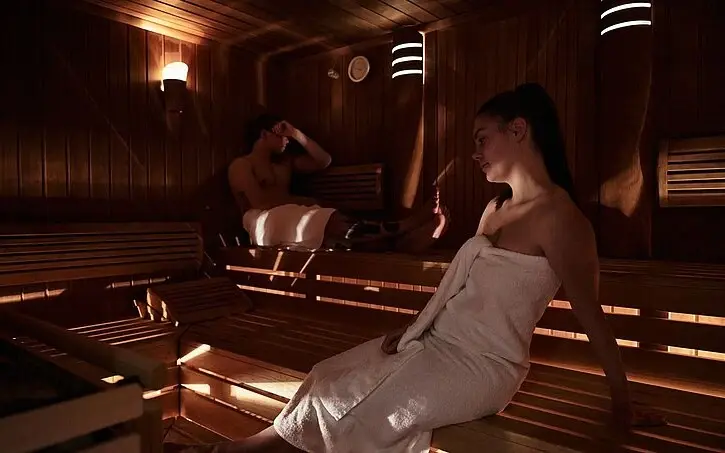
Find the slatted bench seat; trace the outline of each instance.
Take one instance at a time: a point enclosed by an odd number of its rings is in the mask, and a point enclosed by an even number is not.
[[[599,364],[567,305],[565,294],[559,294],[540,322],[531,348],[532,368],[528,378],[514,400],[501,414],[461,425],[439,429],[434,434],[434,446],[447,452],[479,451],[483,441],[497,451],[724,451],[725,441],[725,319],[725,268],[721,266],[614,260],[602,260],[601,300],[615,334],[622,342],[622,356],[633,384],[634,398],[665,413],[671,422],[669,426],[619,433],[608,427],[608,391]],[[206,344],[239,356],[238,360],[256,360],[290,373],[305,373],[318,361],[380,335],[408,321],[409,316],[424,306],[448,265],[445,258],[420,259],[392,254],[275,252],[256,249],[231,248],[222,257],[230,275],[253,298],[255,310],[223,320],[189,326],[184,340]],[[202,368],[217,374],[212,362]],[[245,382],[225,381],[238,384],[249,391]],[[183,365],[194,368],[194,360]]]
[[[0,226],[0,327],[11,334],[14,344],[49,362],[77,373],[89,381],[108,384],[118,381],[143,365],[140,379],[145,391],[145,405],[157,404],[147,413],[148,437],[156,441],[144,443],[141,451],[158,452],[161,445],[160,418],[171,419],[178,414],[177,333],[172,323],[157,319],[153,321],[139,318],[134,301],[141,312],[146,312],[147,289],[161,283],[183,282],[199,277],[203,259],[203,247],[197,225],[184,222],[154,223],[17,224]]]

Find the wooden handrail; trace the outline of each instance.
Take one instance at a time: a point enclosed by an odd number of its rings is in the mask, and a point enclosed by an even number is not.
[[[3,307],[0,311],[0,324],[12,331],[30,336],[51,346],[87,362],[122,376],[138,378],[141,383],[146,389],[155,390],[163,388],[166,383],[166,366],[162,363],[148,358],[128,350],[104,344],[46,322],[17,312],[9,308]]]

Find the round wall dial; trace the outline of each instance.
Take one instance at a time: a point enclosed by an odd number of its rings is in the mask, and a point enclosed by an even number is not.
[[[370,65],[368,59],[363,56],[355,56],[350,62],[348,69],[348,75],[350,79],[354,82],[359,82],[366,78],[368,74],[370,69]]]

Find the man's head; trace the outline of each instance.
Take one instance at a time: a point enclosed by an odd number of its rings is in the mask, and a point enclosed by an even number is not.
[[[250,121],[247,127],[246,135],[248,150],[253,150],[255,146],[260,147],[273,153],[279,153],[283,152],[289,141],[287,137],[278,132],[276,126],[281,123],[283,119],[273,114],[265,113]]]

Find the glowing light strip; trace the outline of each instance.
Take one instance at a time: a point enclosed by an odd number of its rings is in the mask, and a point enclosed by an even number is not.
[[[645,25],[651,26],[652,22],[648,20],[638,20],[634,21],[623,22],[618,24],[613,25],[602,30],[601,35],[603,35],[608,32],[611,31],[622,28],[634,26]]]
[[[414,70],[411,69],[407,70],[403,70],[393,73],[392,78],[394,78],[398,76],[413,74],[423,74],[423,70]]]
[[[422,48],[424,44],[420,43],[403,43],[405,44],[400,44],[393,47],[392,52],[393,53],[394,53],[399,50],[407,48],[415,48],[419,47]]]
[[[401,63],[409,61],[423,61],[423,57],[421,56],[407,56],[405,57],[400,57],[393,60],[392,65],[393,66],[399,63]]]
[[[608,15],[612,14],[619,11],[635,8],[651,8],[652,4],[648,3],[641,2],[639,3],[630,3],[621,5],[610,9],[604,12],[601,16],[602,19]]]

